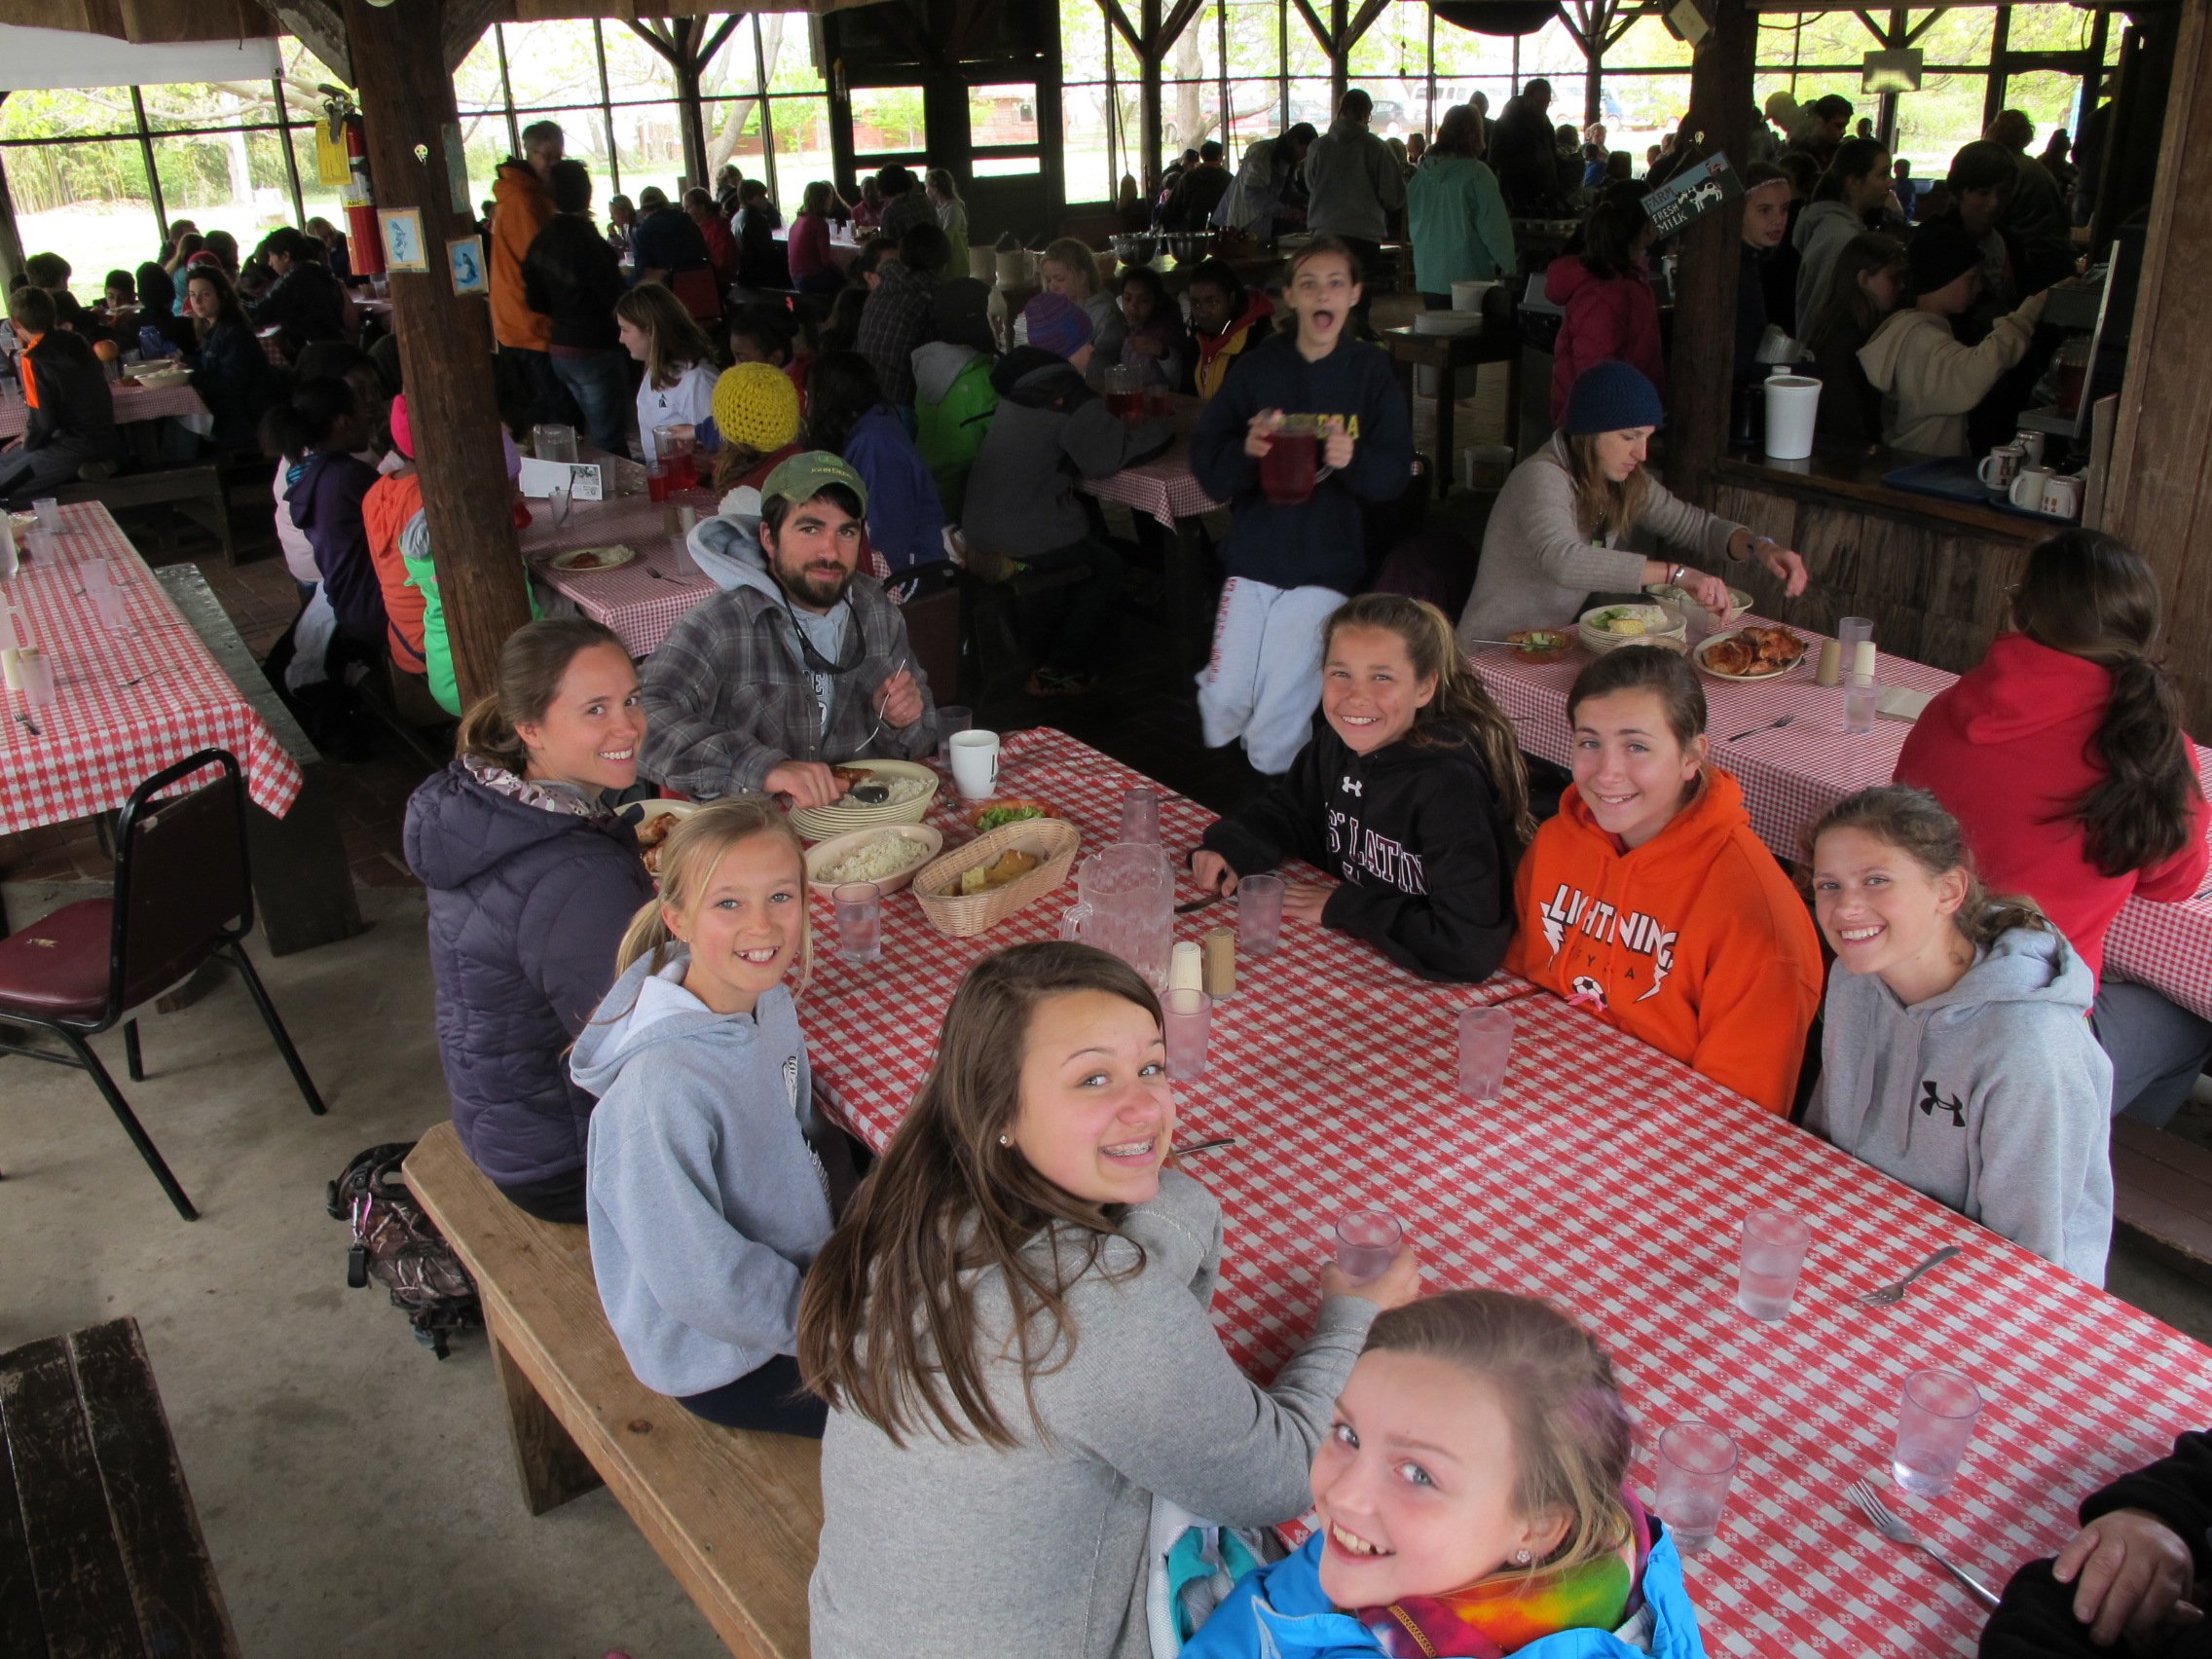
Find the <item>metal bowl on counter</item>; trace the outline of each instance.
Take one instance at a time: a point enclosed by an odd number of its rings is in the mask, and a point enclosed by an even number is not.
[[[1123,234],[1112,237],[1113,250],[1118,261],[1124,265],[1145,265],[1150,263],[1158,251],[1159,238],[1149,235]]]
[[[1195,262],[1213,256],[1219,249],[1220,238],[1217,232],[1170,234],[1166,239],[1170,252],[1178,262]]]

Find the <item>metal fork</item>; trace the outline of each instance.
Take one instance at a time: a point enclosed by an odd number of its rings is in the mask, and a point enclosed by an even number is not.
[[[1999,1605],[1998,1597],[1979,1581],[1957,1566],[1941,1553],[1919,1538],[1911,1526],[1890,1511],[1870,1485],[1862,1480],[1852,1483],[1845,1493],[1870,1526],[1883,1536],[1894,1543],[1918,1549],[1943,1568],[1986,1608],[1993,1610]]]
[[[1862,1306],[1874,1307],[1894,1306],[1901,1300],[1908,1287],[1923,1274],[1963,1253],[1959,1246],[1946,1246],[1933,1253],[1899,1280],[1863,1294],[1856,1299]]]
[[[1794,718],[1793,713],[1785,715],[1763,726],[1759,726],[1738,733],[1726,740],[1731,743],[1739,742],[1766,730],[1783,728],[1792,724]]]

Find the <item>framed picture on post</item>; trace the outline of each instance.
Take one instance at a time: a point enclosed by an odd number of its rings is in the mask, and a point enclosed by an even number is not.
[[[448,259],[454,290],[459,295],[488,295],[489,287],[485,250],[481,240],[475,235],[450,240],[447,244]]]
[[[392,271],[426,273],[429,269],[420,209],[412,207],[379,209],[378,214],[383,237],[387,267]]]

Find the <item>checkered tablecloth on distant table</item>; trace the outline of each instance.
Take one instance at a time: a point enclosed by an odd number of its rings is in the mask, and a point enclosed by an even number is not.
[[[115,422],[125,424],[175,417],[203,435],[212,428],[212,417],[199,394],[188,383],[153,388],[119,384],[112,387]],[[18,392],[12,389],[0,398],[0,439],[20,436],[27,425],[27,408]]]
[[[1715,762],[1740,780],[1754,830],[1778,857],[1802,864],[1810,830],[1827,809],[1850,793],[1890,781],[1911,722],[1880,718],[1870,734],[1851,735],[1842,728],[1842,690],[1814,683],[1821,636],[1792,629],[1813,642],[1805,660],[1783,680],[1736,683],[1702,674]],[[2212,1018],[2212,891],[2180,904],[2157,904],[2135,900],[2123,908],[2107,940],[2106,962],[2120,977],[2141,982],[2200,1014]],[[1579,645],[1556,662],[1529,665],[1502,647],[1478,648],[1470,660],[1500,706],[1515,722],[1522,749],[1566,767],[1570,754],[1565,704],[1572,682],[1591,658]],[[1958,679],[1948,671],[1880,652],[1877,682],[1930,694],[1943,691]],[[2212,786],[2212,751],[2196,750],[2199,771]],[[1786,714],[1794,716],[1790,726],[1772,730],[1768,723]]]
[[[1715,1655],[1972,1654],[1981,1614],[1939,1571],[1877,1539],[1841,1504],[1840,1490],[1860,1475],[1886,1481],[1897,1388],[1915,1366],[1956,1365],[1977,1378],[1989,1400],[1957,1491],[1945,1500],[1889,1497],[1932,1541],[1992,1583],[2069,1535],[2074,1502],[2212,1418],[2212,1352],[1860,1164],[1546,993],[1514,1002],[1520,1034],[1503,1100],[1479,1107],[1453,1090],[1454,1019],[1457,1009],[1528,989],[1504,977],[1475,988],[1426,985],[1344,937],[1289,923],[1278,953],[1238,962],[1237,992],[1217,1011],[1208,1075],[1177,1089],[1183,1142],[1233,1133],[1237,1143],[1190,1161],[1226,1208],[1227,1251],[1214,1320],[1232,1353],[1257,1375],[1270,1375],[1310,1327],[1324,1233],[1345,1209],[1380,1203],[1405,1219],[1433,1287],[1487,1284],[1552,1297],[1591,1326],[1615,1359],[1643,1432],[1634,1479],[1650,1493],[1654,1431],[1690,1415],[1727,1424],[1745,1456],[1717,1543],[1686,1570]],[[976,940],[943,939],[905,893],[885,903],[881,961],[858,968],[837,959],[830,905],[818,901],[816,983],[800,1007],[815,1076],[830,1103],[880,1146],[926,1075],[942,1013],[962,973],[989,950],[1052,935],[1077,891],[1071,882]],[[1123,790],[1145,780],[1063,734],[1047,730],[1009,737],[1001,789],[1046,799],[1083,830],[1088,853],[1113,831]],[[1795,1313],[1779,1327],[1755,1323],[1734,1308],[1735,1229],[1744,1211],[1761,1203],[1793,1207],[1814,1222],[1816,1240]],[[1893,1310],[1865,1310],[1850,1300],[1947,1241],[1967,1250]],[[1171,795],[1161,813],[1169,848],[1189,849],[1209,815]],[[1235,916],[1227,904],[1177,920],[1183,939]],[[962,837],[943,796],[932,821]]]
[[[1177,436],[1172,446],[1159,458],[1101,479],[1085,479],[1080,488],[1098,498],[1119,502],[1170,528],[1179,520],[1198,517],[1225,505],[1210,498],[1192,474],[1189,459],[1191,436],[1204,404],[1195,397],[1176,398]]]
[[[30,710],[21,692],[6,694],[9,718],[0,733],[0,833],[9,833],[120,807],[143,778],[202,749],[219,746],[238,756],[249,798],[276,816],[287,813],[304,781],[297,765],[180,614],[103,505],[88,502],[63,506],[58,557],[28,564],[4,590],[19,627],[55,665],[58,700],[50,709]],[[127,578],[129,631],[111,634],[95,617],[77,562],[102,557]],[[25,714],[42,729],[33,735],[18,717]]]
[[[714,515],[719,501],[714,492],[702,489],[683,493],[661,504],[641,494],[572,503],[566,526],[554,528],[549,503],[539,498],[527,502],[535,521],[520,536],[535,583],[567,606],[613,629],[633,657],[643,658],[655,649],[679,618],[716,591],[713,581],[688,564],[680,571],[664,507],[691,505],[701,518]],[[564,551],[609,545],[628,545],[639,557],[630,563],[607,571],[566,571],[553,569],[550,560]]]

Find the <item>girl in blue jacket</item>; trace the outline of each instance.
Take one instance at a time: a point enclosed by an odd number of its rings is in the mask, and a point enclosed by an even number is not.
[[[874,367],[856,351],[828,351],[816,358],[810,370],[805,430],[809,447],[838,455],[860,473],[866,487],[868,545],[884,564],[884,580],[946,560],[943,511],[933,472],[899,416],[885,399]]]
[[[814,1107],[804,1045],[785,977],[795,963],[802,987],[811,962],[806,885],[800,841],[779,810],[763,796],[739,796],[703,806],[672,831],[663,853],[660,895],[638,912],[616,957],[619,976],[572,1051],[571,1075],[600,1100],[590,1119],[585,1194],[594,1274],[608,1320],[638,1380],[718,1424],[820,1438],[827,1407],[802,1389],[793,1357],[800,1280],[831,1230],[834,1203],[853,1187],[849,1143]]]
[[[1285,331],[1245,352],[1242,365],[1206,406],[1190,445],[1193,475],[1213,499],[1232,503],[1232,526],[1220,553],[1227,571],[1208,667],[1198,677],[1198,701],[1206,744],[1217,747],[1241,739],[1252,766],[1270,775],[1284,773],[1306,741],[1318,697],[1321,632],[1326,617],[1366,580],[1362,508],[1396,499],[1409,484],[1413,455],[1409,410],[1385,351],[1347,334],[1363,290],[1357,258],[1336,239],[1317,238],[1292,258],[1285,274]],[[1311,493],[1296,501],[1272,498],[1264,485],[1267,459],[1285,431],[1317,434]]]
[[[1705,1652],[1673,1542],[1624,1484],[1634,1432],[1605,1355],[1587,1333],[1548,1303],[1493,1290],[1458,1290],[1421,1299],[1377,1317],[1311,1468],[1316,1532],[1295,1555],[1248,1573],[1181,1651],[1190,1659],[1353,1659],[1422,1655],[1442,1659],[1624,1659],[1630,1655],[1702,1659]]]

